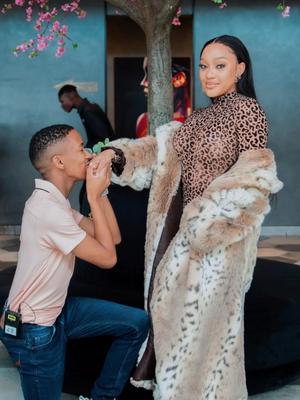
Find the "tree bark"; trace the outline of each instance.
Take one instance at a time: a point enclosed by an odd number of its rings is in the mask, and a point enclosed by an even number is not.
[[[161,125],[170,121],[173,115],[173,90],[171,82],[172,78],[171,67],[171,54],[170,41],[171,23],[155,30],[151,35],[151,31],[146,33],[146,37],[148,61],[148,134],[154,135],[156,128]]]
[[[172,119],[173,113],[173,94],[171,64],[171,48],[170,37],[172,25],[172,20],[175,15],[181,1],[182,0],[106,0],[111,4],[119,8],[124,12],[141,27],[145,33],[146,39],[148,62],[148,134],[155,135],[155,130],[158,126],[168,122]]]

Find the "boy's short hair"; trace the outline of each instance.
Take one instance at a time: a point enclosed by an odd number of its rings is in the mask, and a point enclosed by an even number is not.
[[[49,146],[58,142],[62,140],[67,136],[70,131],[74,129],[72,126],[68,125],[61,124],[57,124],[43,128],[32,136],[29,147],[29,157],[34,167],[39,171],[38,163],[46,150]]]

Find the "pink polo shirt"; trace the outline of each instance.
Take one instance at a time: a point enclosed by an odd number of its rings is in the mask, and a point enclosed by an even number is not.
[[[56,187],[48,181],[36,179],[35,184],[36,188],[26,203],[23,214],[20,239],[20,247],[17,268],[9,295],[8,302],[10,309],[16,311],[20,308],[23,323],[30,323],[51,326],[59,315],[65,302],[69,283],[73,273],[75,257],[71,251],[86,237],[86,232],[78,226],[83,216],[71,208],[70,203]]]

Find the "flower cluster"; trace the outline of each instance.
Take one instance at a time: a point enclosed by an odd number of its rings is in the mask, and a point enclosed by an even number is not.
[[[285,5],[285,1],[283,1],[276,6],[277,10],[281,12],[282,17],[284,17],[285,18],[290,16],[290,13],[291,7],[287,5]],[[221,0],[212,0],[212,2],[216,4],[219,8],[223,9],[223,8],[227,7],[227,3],[225,1]]]
[[[225,1],[221,0],[211,0],[216,4],[217,4],[219,8],[223,9],[223,8],[227,7],[227,3]]]
[[[10,3],[3,5],[1,11],[4,14],[15,7],[25,7],[26,21],[31,22],[34,20],[34,27],[37,32],[35,37],[20,44],[14,49],[14,53],[17,57],[20,53],[29,52],[29,58],[32,58],[36,56],[47,48],[51,42],[56,41],[56,47],[55,56],[60,57],[65,53],[66,39],[71,40],[73,48],[77,48],[78,46],[68,35],[68,26],[62,23],[58,18],[65,13],[74,13],[79,18],[83,18],[86,16],[86,12],[80,7],[80,0],[76,0],[68,1],[62,5],[59,9],[50,6],[51,0],[15,0]]]
[[[278,11],[280,11],[283,18],[286,18],[290,16],[290,11],[291,7],[286,5],[285,4],[284,0],[283,2],[279,3],[276,8],[277,8]]]
[[[70,40],[74,49],[79,46],[68,36],[68,26],[61,22],[60,17],[64,17],[67,13],[73,13],[79,18],[84,18],[87,14],[80,6],[80,0],[63,0],[67,1],[59,7],[51,6],[50,3],[53,4],[53,0],[5,0],[8,1],[1,6],[0,11],[4,14],[16,7],[21,7],[25,8],[26,21],[30,23],[34,20],[34,27],[37,32],[35,37],[21,43],[14,49],[14,53],[17,57],[20,53],[29,52],[29,58],[33,58],[46,49],[52,41],[56,41],[56,49],[55,56],[60,57],[64,54],[66,46],[66,39]],[[280,11],[283,18],[290,17],[291,6],[286,5],[284,0],[275,7]],[[182,12],[181,7],[179,7],[172,21],[173,25],[177,26],[181,25],[180,17]],[[210,0],[223,10],[228,4],[223,0]]]
[[[181,21],[179,19],[181,15],[182,11],[181,7],[179,7],[176,12],[176,14],[172,21],[172,24],[175,26],[179,26],[181,25]]]

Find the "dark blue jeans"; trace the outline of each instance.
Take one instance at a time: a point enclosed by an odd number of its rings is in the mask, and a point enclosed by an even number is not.
[[[113,336],[115,338],[108,353],[100,375],[94,384],[91,394],[93,400],[101,399],[104,395],[114,397],[120,394],[129,377],[131,371],[135,364],[138,352],[142,343],[146,338],[148,330],[148,317],[143,310],[97,299],[72,297],[67,300],[62,312],[54,325],[50,327],[32,324],[22,324],[17,338],[5,334],[0,327],[0,338],[3,342],[20,373],[23,393],[26,400],[60,400],[64,371],[65,348],[67,339],[90,337],[105,335]]]

